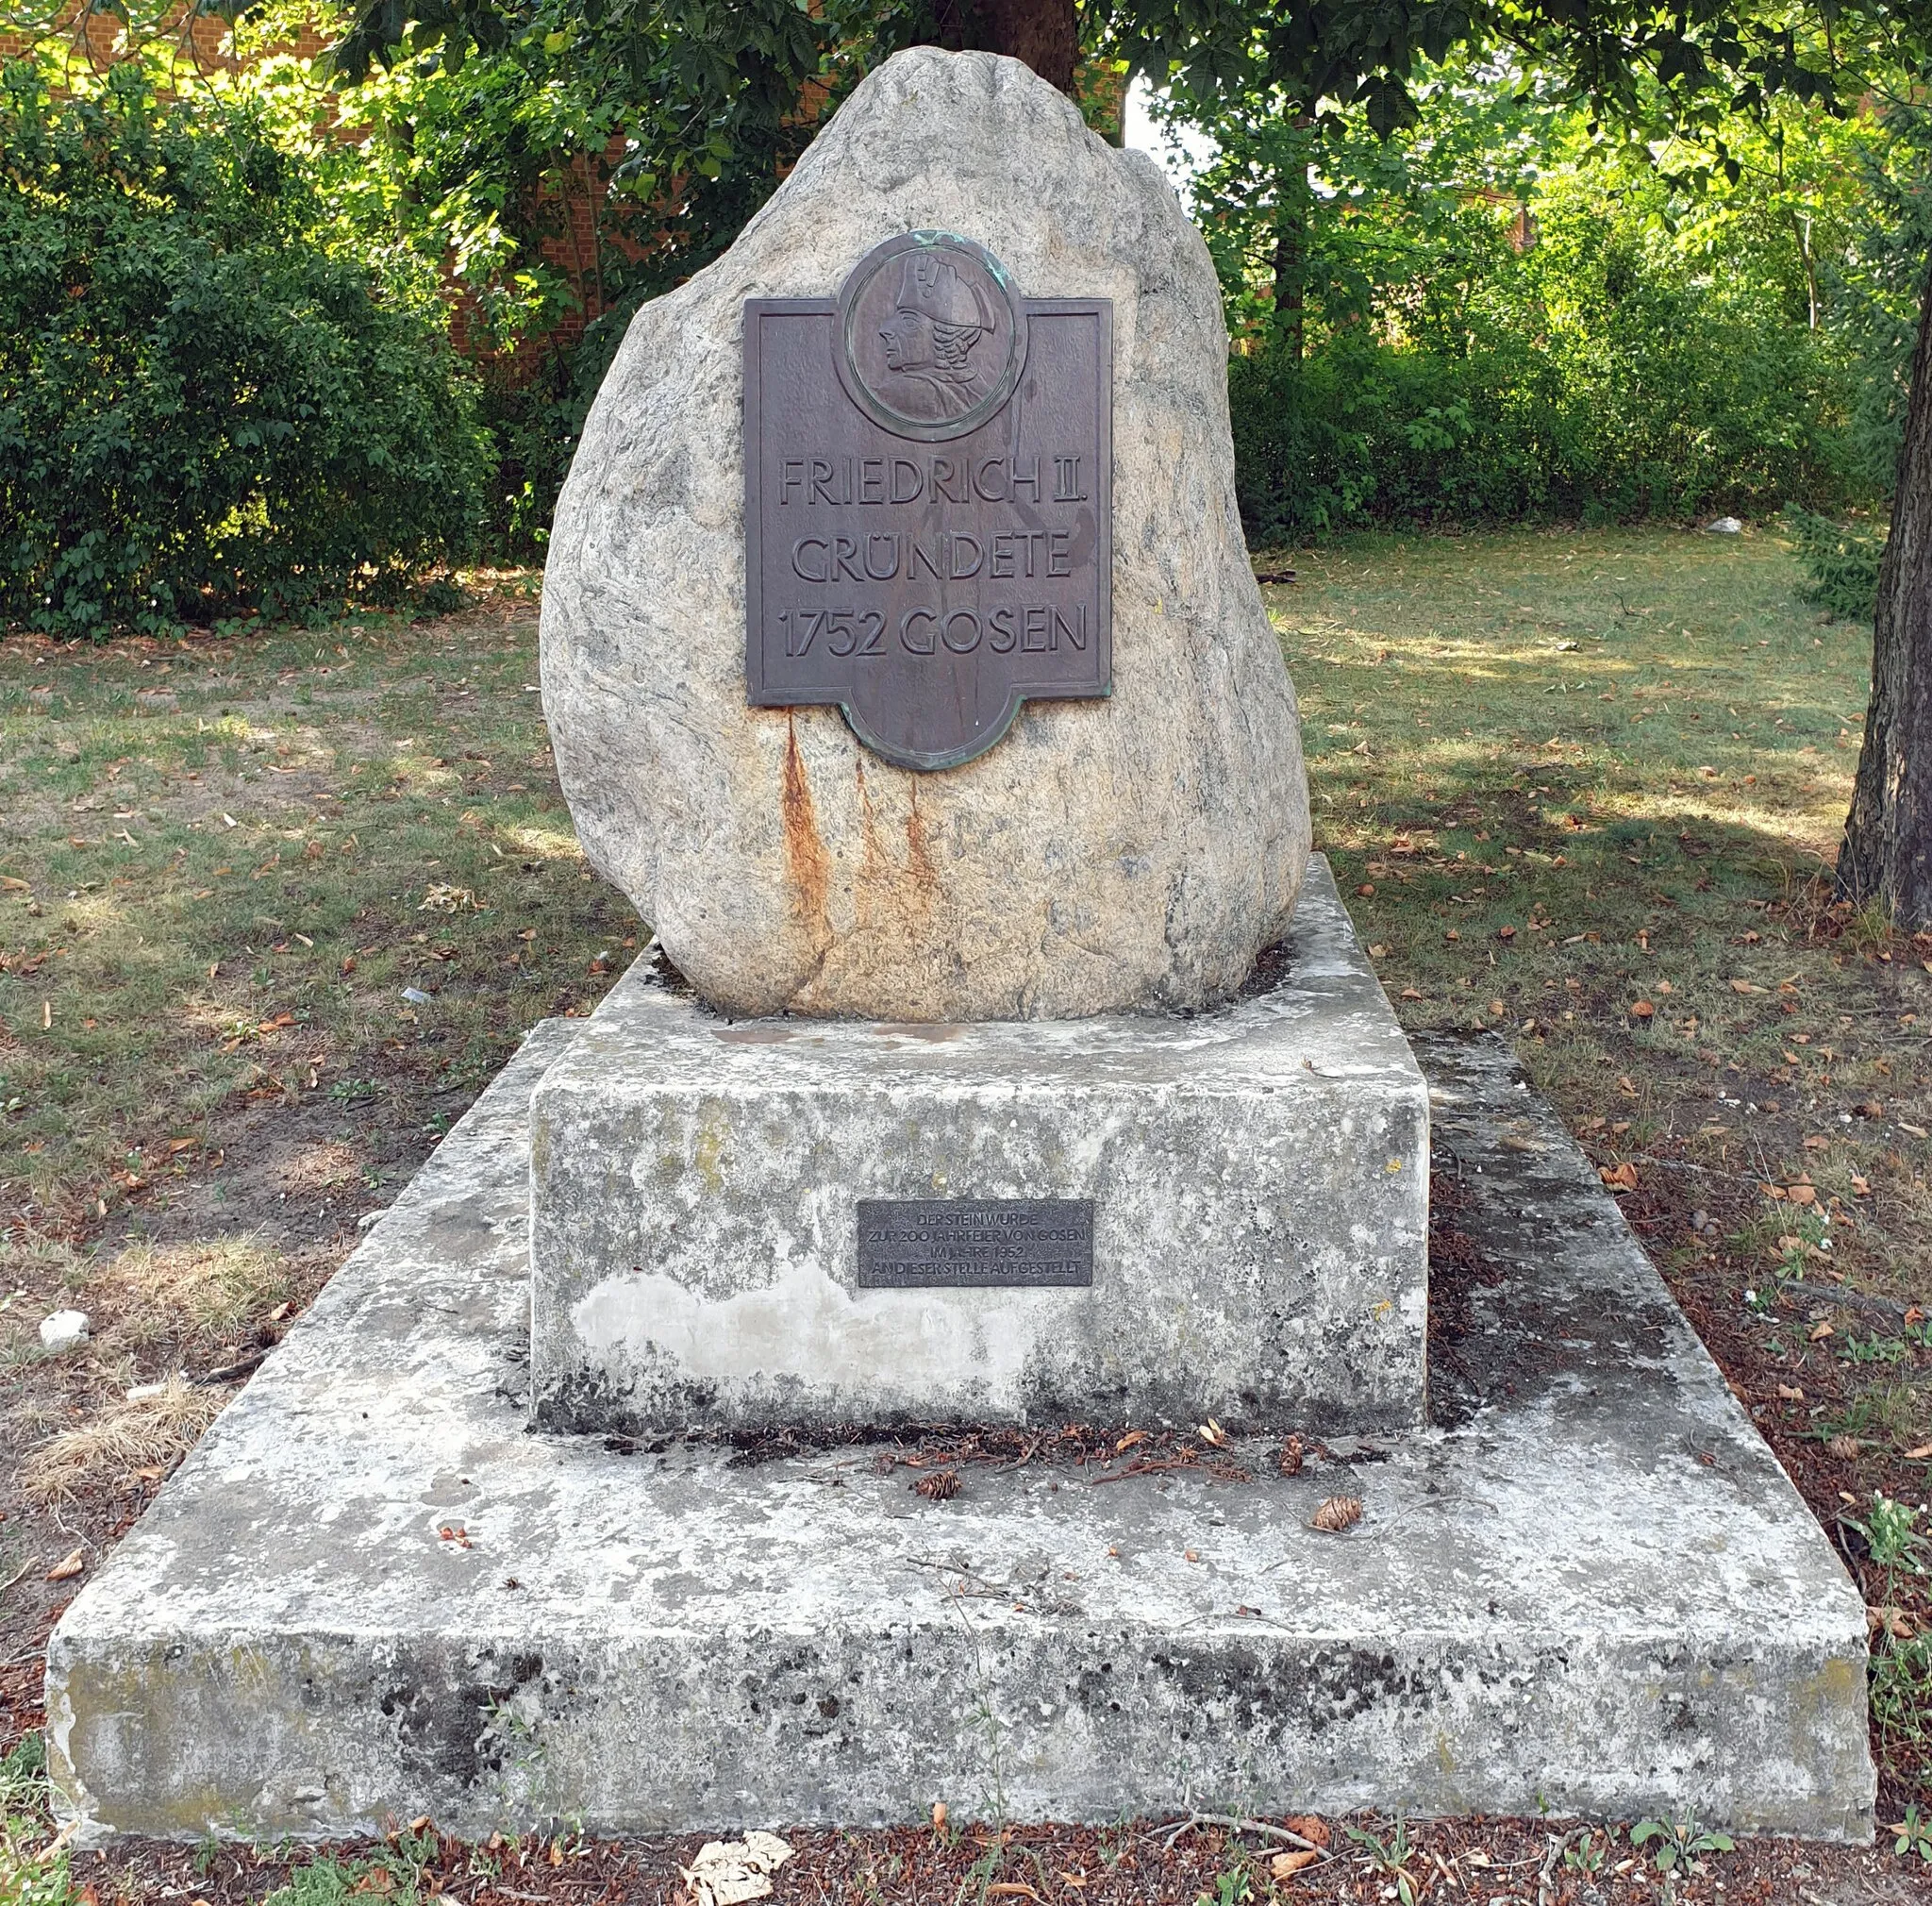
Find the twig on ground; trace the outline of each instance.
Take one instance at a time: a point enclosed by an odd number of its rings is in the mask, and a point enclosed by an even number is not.
[[[1334,1858],[1328,1849],[1290,1829],[1250,1817],[1191,1811],[1190,1814],[1166,1831],[1163,1849],[1171,1851],[1187,1831],[1197,1828],[1214,1826],[1241,1832],[1251,1832],[1278,1840],[1299,1848],[1316,1853],[1324,1862]]]
[[[1908,1311],[1924,1307],[1901,1303],[1896,1300],[1840,1288],[1826,1288],[1809,1284],[1798,1279],[1788,1279],[1779,1286],[1780,1294],[1827,1304],[1881,1312],[1903,1320]]]
[[[1645,1165],[1694,1173],[1754,1188],[1763,1181],[1762,1179],[1696,1164],[1688,1161],[1674,1160],[1652,1154],[1638,1154]]]

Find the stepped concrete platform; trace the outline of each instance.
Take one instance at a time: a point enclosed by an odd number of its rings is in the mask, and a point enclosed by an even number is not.
[[[1200,1013],[941,1025],[725,1018],[635,965],[538,1087],[532,1112],[533,1409],[546,1428],[652,1433],[673,1427],[974,1421],[1293,1422],[1321,1432],[1393,1430],[1424,1421],[1426,1364],[1428,1089],[1320,857],[1310,863],[1289,939],[1238,1001]],[[1003,1282],[986,1234],[943,1240],[947,1273],[971,1251],[961,1282],[871,1287],[858,1259],[869,1201],[919,1239],[924,1200],[1056,1201],[1045,1235],[1086,1234],[1091,1280]]]
[[[466,1833],[572,1815],[608,1832],[913,1820],[942,1797],[956,1813],[1099,1820],[1193,1802],[1233,1808],[1690,1815],[1724,1826],[1860,1841],[1873,1831],[1862,1606],[1822,1533],[1745,1418],[1580,1154],[1492,1042],[1426,1049],[1439,1166],[1457,1178],[1457,1275],[1438,1274],[1437,1424],[1373,1444],[1337,1442],[1292,1479],[1274,1473],[1271,1438],[1238,1445],[1251,1482],[1173,1470],[1102,1485],[1074,1466],[969,1467],[957,1498],[926,1502],[858,1447],[735,1467],[729,1447],[532,1433],[527,1425],[527,1128],[532,1087],[584,1028],[541,1026],[72,1604],[48,1650],[49,1747],[61,1811],[90,1845],[114,1833],[339,1836],[424,1814]],[[1362,1498],[1360,1523],[1340,1535],[1309,1528],[1317,1504],[1341,1492]]]

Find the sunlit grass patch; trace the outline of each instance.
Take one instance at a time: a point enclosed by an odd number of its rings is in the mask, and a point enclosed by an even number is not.
[[[1410,1026],[1503,1028],[1576,1127],[1629,1149],[1681,1142],[1744,1189],[1807,1169],[1869,1242],[1860,1274],[1932,1296],[1931,1152],[1912,1129],[1932,1129],[1927,1059],[1932,991],[1921,952],[1880,921],[1832,911],[1826,881],[1851,790],[1869,661],[1870,631],[1825,623],[1795,594],[1796,565],[1771,538],[1647,530],[1528,532],[1469,538],[1372,538],[1294,558],[1301,583],[1266,592],[1301,698],[1315,828],[1401,1012]]]
[[[181,1179],[206,1179],[222,1144],[183,1154],[166,1147],[274,1098],[291,1110],[341,1076],[380,1078],[407,1101],[478,1089],[534,1019],[589,1003],[625,961],[590,961],[639,934],[623,898],[583,877],[582,858],[556,783],[534,680],[534,628],[521,608],[516,618],[423,629],[370,618],[335,629],[89,646],[13,637],[0,645],[0,1206],[18,1223],[81,1230],[132,1208],[166,1203]],[[436,892],[470,894],[458,919],[420,911]],[[431,995],[433,1012],[403,998],[406,987]]]

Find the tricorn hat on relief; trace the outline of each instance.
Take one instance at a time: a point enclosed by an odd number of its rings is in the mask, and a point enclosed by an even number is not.
[[[917,254],[908,258],[896,301],[897,309],[913,311],[940,325],[984,329],[991,329],[993,321],[977,286],[963,281],[954,264],[941,257]]]

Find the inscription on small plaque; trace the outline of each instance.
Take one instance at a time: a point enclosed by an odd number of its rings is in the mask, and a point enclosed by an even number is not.
[[[859,1200],[858,1207],[858,1282],[860,1288],[951,1288],[994,1286],[1091,1286],[1092,1279],[1093,1199],[1016,1200],[961,1199],[958,1200]]]
[[[1027,697],[1098,697],[1110,693],[1111,301],[1025,298],[985,249],[953,234],[917,231],[886,242],[856,265],[834,299],[747,300],[744,309],[748,702],[758,707],[838,703],[861,742],[899,766],[926,770],[960,765],[998,742]]]

